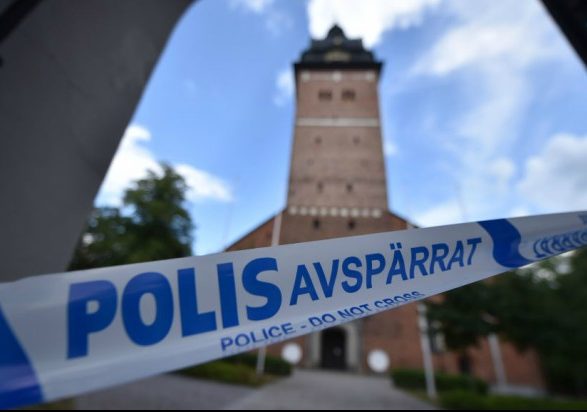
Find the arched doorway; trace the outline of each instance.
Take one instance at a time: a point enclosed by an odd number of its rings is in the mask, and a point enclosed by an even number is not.
[[[347,370],[346,353],[347,349],[346,334],[345,330],[341,328],[331,328],[322,332],[321,347],[321,367],[326,369]]]

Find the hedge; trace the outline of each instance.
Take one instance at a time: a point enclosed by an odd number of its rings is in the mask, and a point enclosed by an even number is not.
[[[220,360],[207,363],[180,370],[176,373],[196,378],[208,379],[218,381],[225,383],[236,384],[251,386],[259,386],[265,383],[265,379],[256,375],[255,369],[243,364],[239,364],[231,363]]]
[[[176,373],[192,377],[215,380],[226,383],[237,384],[252,386],[259,386],[271,380],[267,375],[280,376],[290,376],[292,368],[290,364],[278,358],[267,356],[265,360],[265,376],[257,376],[256,371],[257,356],[254,354],[241,354],[235,356],[211,362],[180,370]]]
[[[490,395],[483,395],[467,391],[457,391],[441,392],[439,395],[439,401],[441,406],[446,409],[469,410],[572,410],[582,410],[587,409],[587,401],[567,400],[561,400],[546,398],[528,398],[516,396]]]
[[[459,390],[470,391],[476,393],[485,394],[488,390],[488,385],[480,379],[465,375],[456,375],[441,373],[435,373],[435,380],[437,391],[448,391]],[[418,390],[425,389],[426,383],[424,371],[413,369],[396,369],[391,372],[391,377],[395,385],[400,388]]]
[[[281,376],[287,376],[291,375],[292,367],[289,363],[279,358],[271,356],[266,356],[265,361],[265,373],[270,375]],[[226,359],[227,362],[238,364],[244,364],[256,369],[257,359],[257,354],[246,353],[231,357]]]

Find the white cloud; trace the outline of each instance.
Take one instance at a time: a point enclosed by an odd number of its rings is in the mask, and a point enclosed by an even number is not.
[[[398,148],[396,144],[389,140],[385,139],[383,144],[384,154],[387,157],[395,156],[398,152]]]
[[[257,14],[260,14],[264,12],[273,4],[274,0],[230,0],[231,7],[236,8],[243,8],[247,10],[251,11]]]
[[[142,126],[134,124],[127,127],[118,149],[110,166],[98,195],[96,203],[110,205],[120,205],[123,191],[127,188],[132,181],[139,179],[145,176],[146,170],[151,170],[158,171],[160,168],[150,151],[141,144],[151,140],[151,134],[149,130]]]
[[[161,167],[152,152],[144,146],[144,142],[150,142],[152,135],[148,129],[141,125],[133,124],[128,126],[100,189],[95,202],[99,205],[121,206],[123,193],[134,181],[145,177],[148,170],[161,173]],[[190,189],[187,194],[188,201],[197,202],[205,200],[213,200],[225,202],[233,200],[230,187],[221,179],[187,164],[172,165],[185,178]]]
[[[370,47],[379,42],[384,32],[396,28],[406,28],[421,24],[426,9],[437,5],[441,0],[310,0],[307,7],[310,33],[314,38],[323,38],[334,23],[341,25],[347,36],[354,38],[362,38],[366,46]]]
[[[457,200],[452,199],[448,201],[434,205],[425,211],[417,214],[414,217],[415,222],[422,227],[428,227],[458,223],[463,221],[463,212],[462,207]]]
[[[414,68],[418,71],[438,75],[443,75],[474,65],[481,65],[498,61],[507,67],[520,68],[525,67],[541,59],[548,59],[558,52],[550,32],[544,23],[544,12],[536,2],[522,2],[518,0],[500,1],[460,1],[447,2],[448,8],[459,22],[446,32],[422,58]]]
[[[293,72],[290,68],[286,68],[279,72],[276,78],[276,92],[273,100],[276,105],[281,106],[285,104],[290,101],[293,95],[295,87],[294,76]]]
[[[263,16],[265,19],[265,26],[270,32],[276,35],[280,34],[285,29],[290,29],[293,25],[293,19],[286,13],[276,7],[274,0],[231,0],[230,5],[233,9],[239,9],[254,13],[259,16]]]
[[[223,180],[204,171],[195,168],[186,164],[179,164],[175,166],[176,171],[184,177],[188,186],[190,187],[187,198],[194,202],[210,199],[227,202],[233,200],[230,188]]]
[[[512,160],[504,157],[495,159],[487,165],[487,172],[490,179],[494,181],[494,183],[499,190],[503,191],[508,189],[516,171],[516,167]]]
[[[562,56],[560,45],[560,36],[549,21],[543,8],[535,2],[512,0],[508,1],[454,1],[447,3],[448,9],[458,22],[445,32],[416,63],[411,70],[414,75],[446,76],[457,72],[468,75],[469,90],[475,90],[472,108],[466,111],[458,121],[460,134],[465,138],[475,140],[483,152],[494,152],[505,140],[510,140],[531,97],[531,91],[527,71],[538,63]]]
[[[460,190],[461,201],[473,220],[501,217],[506,211],[526,212],[529,206],[518,196],[514,187],[516,168],[510,157],[514,146],[522,136],[522,123],[533,97],[533,85],[530,81],[530,72],[544,62],[564,62],[569,55],[559,33],[540,4],[526,1],[453,1],[446,2],[446,11],[454,21],[410,69],[416,84],[421,76],[428,76],[430,80],[442,81],[452,75],[469,93],[459,98],[466,103],[461,111],[452,111],[450,120],[453,133],[445,148],[455,157],[451,167],[451,178],[455,179]],[[449,193],[442,206],[433,206],[419,214],[430,220],[435,216],[453,217],[447,205],[459,204]]]
[[[531,215],[531,213],[527,207],[525,206],[515,206],[507,215],[507,217],[522,217]]]
[[[524,174],[517,187],[521,195],[536,207],[540,212],[554,212],[570,210],[587,210],[587,136],[576,136],[568,134],[557,134],[551,138],[539,154],[529,158],[525,164]]]
[[[446,3],[456,21],[411,68],[412,75],[426,75],[442,77],[456,73],[462,74],[462,80],[467,82],[467,88],[472,91],[470,107],[459,116],[456,123],[460,137],[466,141],[456,145],[462,154],[464,144],[474,144],[475,159],[470,162],[473,166],[479,164],[479,154],[494,157],[514,139],[522,116],[532,97],[532,89],[529,79],[528,71],[539,63],[566,56],[560,46],[560,35],[550,21],[543,8],[536,2],[512,0],[506,1],[454,1]]]

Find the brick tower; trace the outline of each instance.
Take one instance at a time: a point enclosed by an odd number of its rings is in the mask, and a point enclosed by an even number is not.
[[[348,39],[339,26],[334,26],[323,40],[314,40],[295,65],[296,111],[287,204],[285,209],[230,246],[227,250],[237,250],[268,246],[274,243],[284,244],[404,229],[410,226],[408,222],[388,210],[386,177],[382,143],[378,93],[378,82],[382,66],[372,53],[364,48],[361,40]],[[417,305],[412,304],[293,340],[302,352],[301,365],[364,372],[371,370],[367,359],[375,352],[386,357],[391,368],[423,368]],[[470,350],[466,360],[433,344],[436,369],[451,372],[466,370],[490,382],[496,381],[488,346],[485,342],[482,347]],[[519,354],[510,345],[500,344],[510,384],[542,387],[542,380],[534,353]],[[283,347],[293,341],[271,346],[268,352],[279,357]]]

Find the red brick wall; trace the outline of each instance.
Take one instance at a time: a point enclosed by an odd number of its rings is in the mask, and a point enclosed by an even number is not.
[[[303,70],[296,76],[296,83],[297,117],[329,117],[333,116],[346,117],[379,118],[378,87],[378,76],[375,71],[356,70],[318,71]],[[327,102],[319,99],[319,93],[322,89],[332,91],[332,100]],[[342,97],[343,90],[355,90],[355,101],[345,101]],[[309,79],[304,73],[309,73]]]
[[[383,211],[387,210],[387,192],[380,126],[377,90],[377,77],[373,71],[368,79],[365,71],[349,70],[340,71],[302,71],[297,80],[297,108],[287,206],[311,206],[377,208]],[[374,121],[375,125],[335,126],[308,126],[300,123],[307,119],[340,120],[352,121],[356,119]],[[319,96],[320,91],[329,91],[332,95],[332,101],[320,101]],[[353,101],[345,101],[342,97],[344,89],[356,93]],[[304,75],[309,77],[303,81]]]
[[[297,104],[287,206],[283,213],[279,243],[286,244],[405,229],[408,222],[388,212],[386,179],[378,107],[377,76],[374,71],[356,70],[332,71],[301,71],[296,74]],[[383,350],[388,354],[392,368],[422,368],[422,355],[416,303],[401,307],[360,320],[362,370],[369,371],[366,360],[370,351],[377,349]],[[519,353],[510,345],[501,344],[509,383],[542,387],[543,383],[536,357],[533,352]],[[230,250],[248,249],[271,245],[274,221],[272,217],[227,249]],[[493,383],[495,376],[488,346],[485,339],[479,348],[470,348],[473,374]],[[339,119],[371,119],[376,124],[347,126],[303,126],[300,121],[308,118],[332,121]],[[458,355],[448,352],[433,356],[437,370],[458,373]],[[292,340],[301,346],[304,354],[303,364],[308,365],[310,337],[303,337]],[[267,349],[270,354],[280,357],[283,344],[276,344]],[[343,90],[354,90],[355,100],[347,101],[342,98]],[[332,99],[328,101],[318,99],[320,91],[330,91]]]

